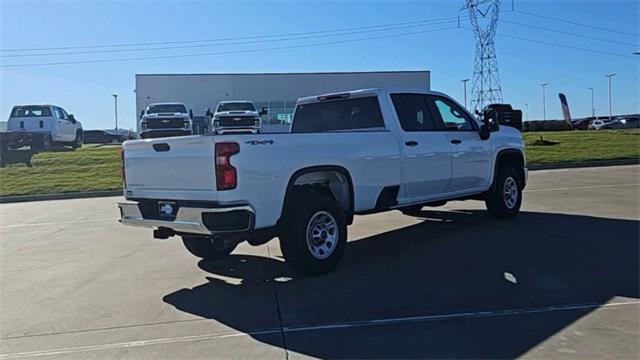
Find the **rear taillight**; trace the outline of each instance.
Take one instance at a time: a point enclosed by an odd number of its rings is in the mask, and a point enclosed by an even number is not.
[[[126,187],[125,165],[125,157],[124,148],[121,148],[120,152],[121,162],[121,176],[122,182],[124,187]]]
[[[226,142],[228,143],[215,143],[216,186],[218,191],[234,189],[237,184],[237,175],[235,167],[231,166],[230,160],[231,156],[238,153],[240,149],[238,143]]]

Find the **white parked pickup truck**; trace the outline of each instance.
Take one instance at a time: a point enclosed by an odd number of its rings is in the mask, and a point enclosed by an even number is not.
[[[127,141],[123,147],[123,173],[125,201],[119,203],[122,224],[154,228],[154,237],[181,236],[187,249],[201,258],[214,258],[228,255],[238,243],[246,240],[253,245],[262,244],[277,236],[285,259],[293,269],[306,274],[319,274],[327,272],[336,266],[346,247],[347,227],[356,215],[397,209],[408,214],[417,214],[423,206],[439,206],[450,200],[480,199],[485,201],[490,214],[501,219],[518,215],[527,178],[522,137],[516,129],[478,120],[451,98],[441,93],[406,90],[369,89],[302,98],[298,100],[290,133],[198,136]]]
[[[236,133],[258,133],[260,129],[261,125],[260,115],[257,111],[253,102],[244,100],[245,101],[223,101],[218,104],[212,120],[215,134]]]
[[[33,148],[48,149],[55,144],[62,145],[67,145],[77,148],[81,146],[83,142],[83,131],[82,124],[76,120],[73,114],[68,114],[63,108],[53,105],[17,105],[12,110],[7,125],[7,131],[10,132],[32,134],[34,143],[30,144]]]
[[[155,138],[177,136],[192,135],[192,129],[191,112],[188,113],[185,105],[181,103],[155,103],[149,105],[141,115],[140,124],[140,137],[144,139],[147,138]]]

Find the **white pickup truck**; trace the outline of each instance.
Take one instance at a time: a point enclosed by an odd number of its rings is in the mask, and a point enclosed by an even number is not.
[[[156,239],[179,235],[190,252],[202,258],[214,258],[227,255],[243,240],[257,246],[277,236],[285,259],[293,269],[306,274],[322,274],[336,266],[346,247],[347,227],[357,215],[397,209],[408,214],[416,214],[424,206],[439,206],[450,200],[480,199],[485,201],[490,214],[499,218],[514,217],[519,211],[527,175],[521,133],[512,127],[500,127],[491,120],[479,121],[451,98],[441,93],[406,90],[370,89],[302,98],[298,100],[290,132],[283,133],[198,136],[128,141],[123,146],[123,174],[125,201],[119,203],[122,224],[153,228]]]
[[[260,115],[257,111],[253,102],[244,100],[245,101],[223,101],[218,104],[212,118],[213,124],[214,134],[237,133],[245,133],[249,132],[254,134],[259,132],[261,125]]]
[[[192,116],[191,112],[188,113],[185,105],[181,103],[152,103],[142,112],[140,120],[140,137],[144,139],[149,138],[153,138],[190,135],[192,134]]]
[[[33,148],[48,149],[55,144],[60,145],[67,145],[77,148],[81,146],[83,142],[83,131],[82,124],[76,120],[73,114],[68,114],[63,108],[53,105],[17,105],[12,110],[7,125],[8,132],[13,132],[17,135],[21,134],[29,134],[34,135],[32,139],[35,143],[30,144]]]

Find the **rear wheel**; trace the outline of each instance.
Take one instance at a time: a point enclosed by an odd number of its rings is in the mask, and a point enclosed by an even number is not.
[[[226,256],[230,254],[237,246],[237,244],[227,248],[223,249],[217,249],[214,247],[213,240],[209,238],[205,237],[193,236],[183,236],[182,239],[185,246],[188,251],[192,254],[198,257],[205,259],[218,259]]]
[[[47,133],[46,135],[45,133],[42,139],[41,148],[45,150],[51,149],[53,142],[50,134]]]
[[[280,237],[280,248],[289,266],[298,272],[309,275],[317,275],[327,273],[335,267],[341,258],[346,247],[347,235],[347,228],[344,212],[332,197],[326,194],[310,192],[296,195],[285,219],[285,227]]]
[[[516,216],[520,210],[522,199],[522,194],[523,180],[519,172],[516,168],[509,166],[500,169],[489,192],[485,200],[486,206],[489,214],[497,218],[510,218]]]

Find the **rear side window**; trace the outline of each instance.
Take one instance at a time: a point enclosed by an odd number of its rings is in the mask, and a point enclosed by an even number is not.
[[[17,106],[12,109],[11,117],[47,117],[51,116],[51,112],[49,107],[43,106]]]
[[[366,97],[322,102],[299,105],[296,109],[293,122],[292,132],[297,133],[341,131],[368,129],[374,130],[379,129],[384,129],[384,122],[380,110],[378,99],[375,97]]]
[[[437,129],[432,115],[426,100],[425,95],[421,94],[414,94],[408,93],[406,94],[392,94],[391,96],[393,104],[401,126],[404,131],[431,131]]]

